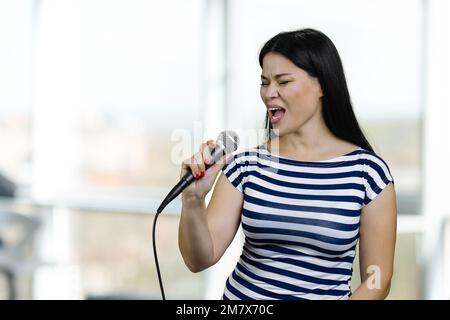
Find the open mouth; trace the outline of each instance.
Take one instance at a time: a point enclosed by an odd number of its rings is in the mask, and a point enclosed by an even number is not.
[[[280,107],[272,107],[268,109],[270,117],[272,124],[279,122],[284,116],[286,110]]]

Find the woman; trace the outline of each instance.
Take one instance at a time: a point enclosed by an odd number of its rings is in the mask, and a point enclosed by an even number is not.
[[[246,237],[241,257],[225,285],[223,299],[383,299],[388,295],[393,271],[393,262],[396,234],[396,200],[393,179],[385,162],[375,153],[363,134],[353,112],[342,65],[336,48],[327,36],[317,30],[304,29],[277,34],[260,49],[259,61],[262,70],[260,95],[267,109],[266,128],[270,131],[267,142],[254,148],[228,156],[224,163],[215,165],[205,172],[205,165],[214,142],[209,141],[200,147],[200,151],[183,162],[181,176],[190,169],[198,179],[182,193],[182,211],[179,229],[179,247],[185,262],[191,271],[198,272],[215,264],[221,257],[233,239],[241,222]],[[350,286],[353,262],[358,241],[361,276],[361,284],[352,294]],[[207,208],[204,199],[222,169]]]

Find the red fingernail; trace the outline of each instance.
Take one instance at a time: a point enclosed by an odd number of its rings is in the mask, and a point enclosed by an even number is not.
[[[204,177],[205,173],[205,171],[202,171],[201,176],[202,177]]]
[[[205,158],[204,163],[207,164],[208,164],[208,160],[209,159]]]

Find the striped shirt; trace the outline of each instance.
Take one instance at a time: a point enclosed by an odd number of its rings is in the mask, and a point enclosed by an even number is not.
[[[236,189],[243,193],[243,205],[241,213],[241,221],[245,237],[243,250],[235,268],[226,281],[223,299],[347,299],[352,295],[350,286],[356,247],[359,237],[360,216],[362,207],[372,201],[393,179],[386,163],[378,156],[364,149],[359,148],[347,154],[332,159],[320,161],[300,161],[272,154],[262,146],[235,153],[221,170]]]

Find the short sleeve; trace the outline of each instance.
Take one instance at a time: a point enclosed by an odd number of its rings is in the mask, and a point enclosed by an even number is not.
[[[245,183],[247,179],[247,164],[244,151],[241,153],[234,154],[234,156],[230,159],[229,159],[222,169],[222,171],[235,188],[239,190],[240,192],[244,192],[245,187]]]
[[[364,171],[363,176],[365,192],[365,197],[363,205],[367,205],[380,194],[389,183],[390,182],[394,183],[394,180],[392,176],[388,166],[385,161],[378,156],[374,154],[367,154],[364,163]]]

